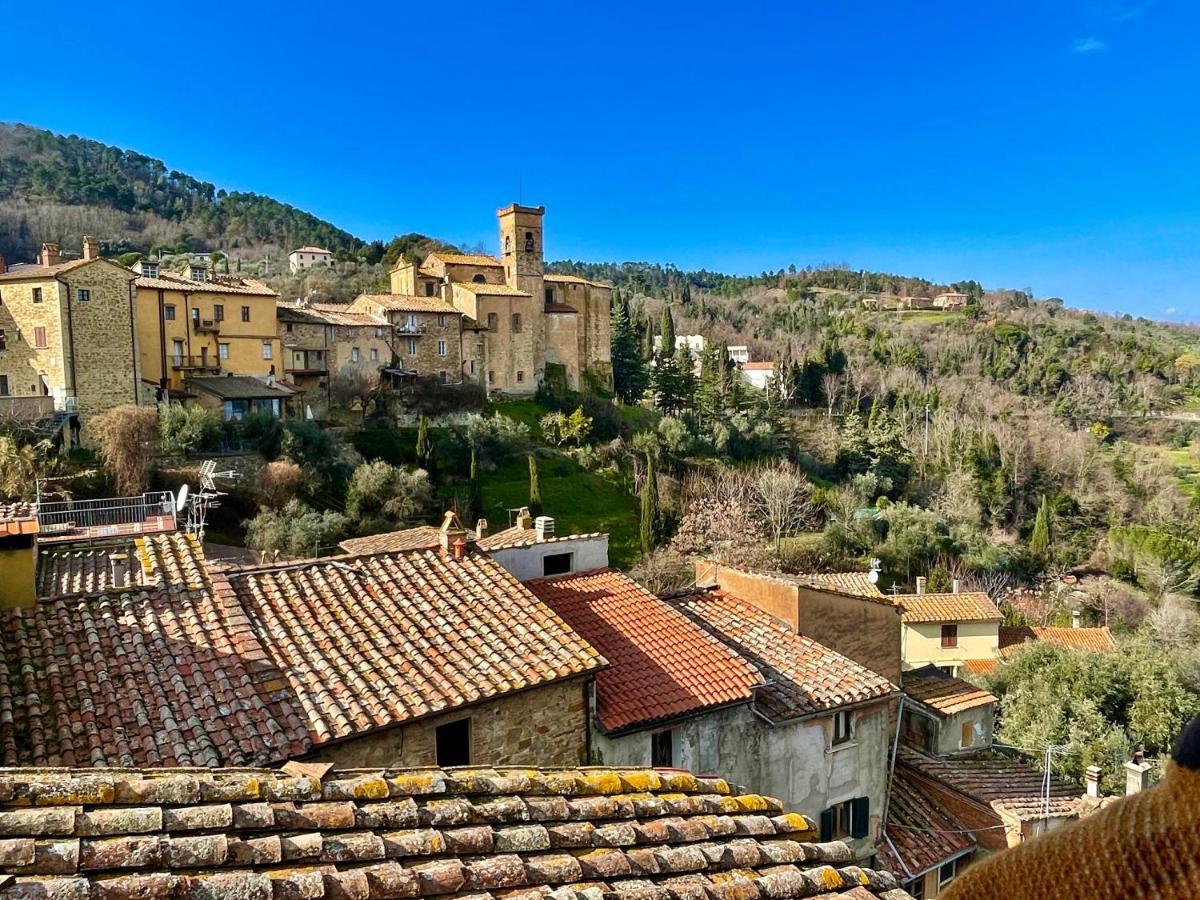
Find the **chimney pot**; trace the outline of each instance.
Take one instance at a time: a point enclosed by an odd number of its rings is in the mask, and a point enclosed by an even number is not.
[[[956,578],[952,580],[952,592],[956,594],[961,592],[961,580]]]
[[[477,522],[476,531],[477,539],[481,539],[487,537],[489,533],[489,526],[486,519],[480,518]]]
[[[458,537],[453,543],[452,547],[453,551],[453,555],[456,560],[462,560],[465,554],[466,544],[462,537]]]
[[[61,254],[59,244],[47,242],[42,244],[39,262],[44,267],[50,267],[59,264]]]
[[[1102,769],[1098,766],[1093,765],[1088,767],[1085,772],[1086,788],[1086,796],[1093,798],[1098,798],[1101,796],[1100,791],[1100,781],[1102,773]]]
[[[100,255],[100,248],[99,241],[89,235],[83,236],[83,260],[89,260],[98,259]]]
[[[518,513],[516,521],[516,527],[526,530],[533,528],[533,521],[528,508],[523,506]]]
[[[555,521],[552,517],[540,516],[535,521],[535,535],[538,542],[544,541],[554,537],[555,533]]]
[[[1125,763],[1126,775],[1126,794],[1130,795],[1140,792],[1148,786],[1149,774],[1152,765],[1145,761],[1143,752],[1137,751],[1129,762]]]
[[[1078,609],[1073,609],[1071,617],[1071,622],[1072,628],[1077,629],[1081,627],[1081,611]]]
[[[916,587],[915,589],[916,595],[924,595],[926,587],[926,577],[922,576],[918,576],[916,579]]]
[[[128,586],[129,580],[129,562],[127,553],[115,553],[110,556],[111,578],[113,587],[120,588]]]

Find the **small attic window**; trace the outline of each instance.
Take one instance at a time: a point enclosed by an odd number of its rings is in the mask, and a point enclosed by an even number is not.
[[[485,283],[486,279],[482,273],[476,273],[472,278],[472,283]]]
[[[440,767],[470,765],[470,718],[465,718],[439,726],[435,729],[436,763]]]

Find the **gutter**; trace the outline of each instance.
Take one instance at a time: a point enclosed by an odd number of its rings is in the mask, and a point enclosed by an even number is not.
[[[906,695],[901,691],[897,710],[896,729],[890,755],[887,790],[884,799],[884,807],[881,817],[881,831],[885,831],[890,809],[890,799],[893,787],[896,761]]]

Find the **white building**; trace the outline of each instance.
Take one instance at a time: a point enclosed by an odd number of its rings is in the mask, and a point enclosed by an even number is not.
[[[677,352],[680,347],[686,347],[694,357],[698,357],[703,351],[706,345],[706,341],[703,335],[677,335],[675,338],[675,349]],[[661,352],[662,348],[662,335],[654,335],[653,340],[653,347],[656,352]]]
[[[333,264],[333,255],[331,251],[323,248],[311,246],[304,246],[292,251],[288,255],[289,270],[293,273],[319,266],[327,266]]]
[[[765,390],[775,376],[775,364],[771,362],[751,362],[747,361],[740,364],[741,371],[744,378],[750,385],[760,390]]]

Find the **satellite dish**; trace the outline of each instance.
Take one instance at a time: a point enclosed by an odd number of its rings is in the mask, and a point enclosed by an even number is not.
[[[869,583],[874,584],[878,583],[879,577],[879,572],[874,569],[869,571],[867,576]]]
[[[189,493],[189,488],[188,484],[184,483],[179,488],[175,501],[175,511],[177,513],[183,510],[187,502]]]

